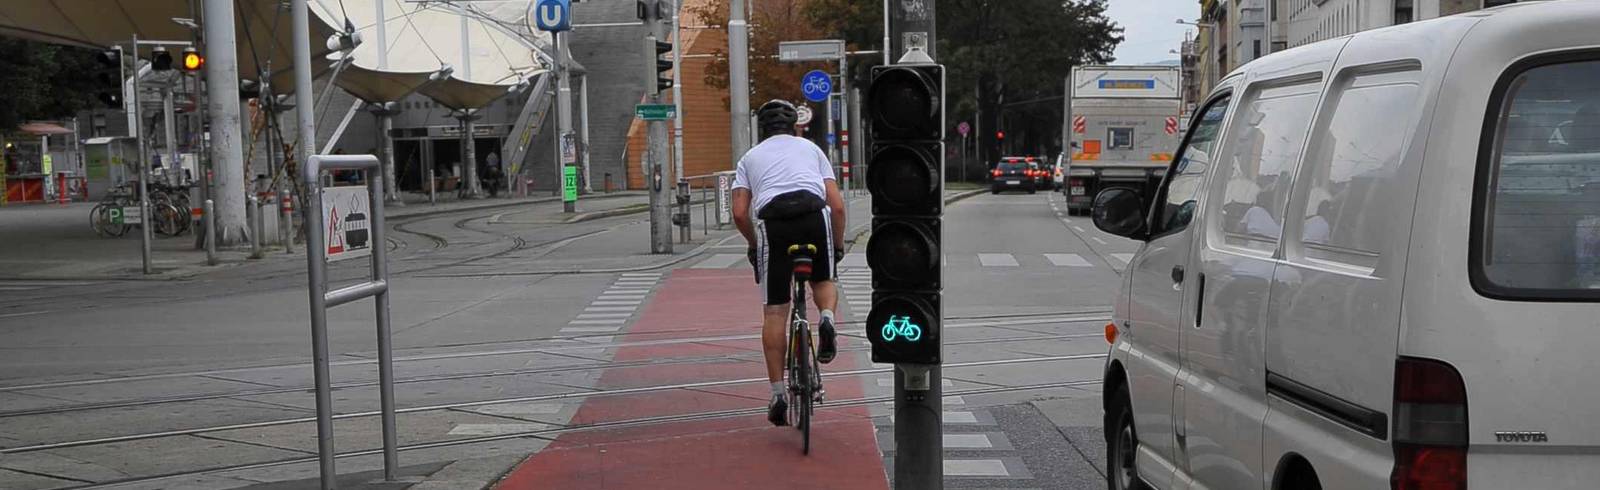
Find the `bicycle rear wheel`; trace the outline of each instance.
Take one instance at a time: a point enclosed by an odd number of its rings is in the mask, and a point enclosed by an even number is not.
[[[795,358],[798,368],[799,375],[796,382],[800,388],[794,404],[798,413],[796,426],[802,434],[803,446],[803,454],[809,454],[811,426],[811,418],[813,407],[815,390],[811,343],[809,328],[805,328],[796,333],[797,338]]]

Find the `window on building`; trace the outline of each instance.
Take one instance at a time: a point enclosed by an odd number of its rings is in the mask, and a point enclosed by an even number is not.
[[[1262,55],[1261,44],[1261,40],[1253,40],[1253,52],[1252,59],[1260,58]]]

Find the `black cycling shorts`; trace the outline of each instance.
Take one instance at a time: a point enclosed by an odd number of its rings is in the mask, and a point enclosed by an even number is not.
[[[789,245],[814,245],[818,251],[813,256],[813,270],[810,282],[819,282],[832,280],[834,276],[834,265],[831,216],[830,210],[824,206],[822,210],[787,219],[777,220],[756,220],[755,227],[757,242],[756,272],[758,284],[763,291],[764,305],[786,305],[791,301],[792,287],[792,260],[787,252]]]

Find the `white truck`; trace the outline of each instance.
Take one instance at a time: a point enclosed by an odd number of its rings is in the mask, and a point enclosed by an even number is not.
[[[1066,198],[1070,215],[1087,215],[1096,193],[1110,187],[1128,187],[1143,195],[1159,183],[1182,136],[1183,129],[1180,68],[1175,66],[1083,66],[1071,71],[1065,122],[1072,142],[1060,157],[1057,167],[1065,173],[1061,189]]]

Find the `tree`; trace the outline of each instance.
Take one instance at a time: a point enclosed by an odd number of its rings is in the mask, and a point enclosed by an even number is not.
[[[94,50],[16,39],[0,38],[0,131],[8,131],[29,120],[65,118],[98,104],[93,95],[96,89],[94,77],[87,75],[97,69]]]
[[[807,4],[817,0],[754,0],[748,19],[751,25],[749,61],[752,109],[770,99],[782,99],[800,102],[805,101],[798,82],[804,74],[813,69],[823,69],[833,72],[825,63],[781,63],[776,59],[779,42],[818,39],[823,37],[823,31],[814,28],[803,15]],[[712,0],[701,5],[687,8],[688,12],[701,24],[715,26],[726,26],[730,16],[728,0]],[[726,44],[714,50],[715,59],[708,68],[705,82],[712,87],[726,89],[730,85]],[[724,103],[730,103],[725,96]]]
[[[1013,146],[1016,153],[1047,152],[1059,149],[1062,86],[1073,65],[1108,63],[1113,60],[1112,51],[1122,40],[1122,29],[1105,16],[1106,0],[937,0],[937,36],[938,60],[947,67],[947,119],[951,125],[981,118],[979,140],[987,160],[999,155],[993,129],[1004,127]],[[827,36],[844,39],[855,49],[875,49],[883,42],[881,2],[854,0],[809,0],[805,6],[807,19]],[[880,57],[854,57],[851,72],[865,76],[867,67],[878,62]]]

